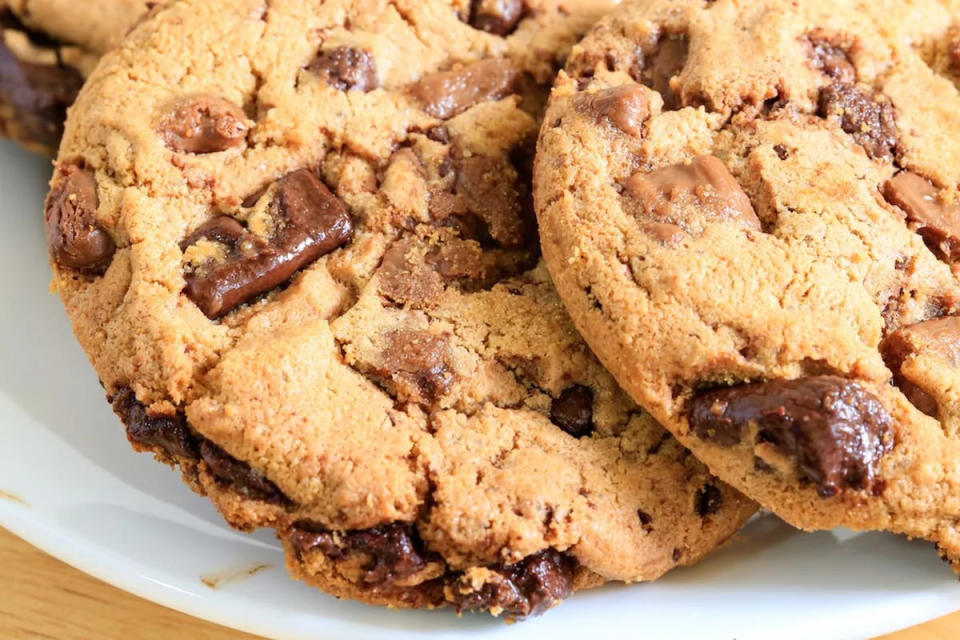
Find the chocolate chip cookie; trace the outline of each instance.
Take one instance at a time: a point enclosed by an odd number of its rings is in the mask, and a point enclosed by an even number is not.
[[[574,322],[621,385],[717,475],[800,528],[884,529],[934,541],[945,558],[960,567],[960,191],[960,150],[953,133],[960,124],[960,9],[947,2],[754,2],[651,1],[626,3],[596,26],[573,52],[553,94],[540,137],[535,182],[544,255]]]
[[[86,75],[90,72],[101,54],[118,43],[123,34],[155,3],[141,0],[85,0],[79,3],[74,0],[0,0],[0,136],[12,138],[28,148],[53,155],[61,136],[67,108],[73,103]]]
[[[337,596],[402,607],[453,606],[516,618],[540,613],[573,591],[611,581],[652,580],[675,566],[694,563],[733,535],[756,506],[719,481],[620,390],[577,335],[541,262],[531,197],[532,153],[548,86],[573,43],[611,5],[605,1],[451,2],[447,0],[332,0],[305,5],[291,0],[187,0],[158,11],[97,66],[70,115],[45,213],[56,287],[134,447],[179,466],[190,487],[209,496],[232,525],[241,529],[273,527],[284,544],[291,573]]]

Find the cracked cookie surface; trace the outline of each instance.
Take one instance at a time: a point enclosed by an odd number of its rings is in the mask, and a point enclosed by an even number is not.
[[[960,563],[960,446],[957,435],[960,290],[957,243],[960,238],[960,150],[951,133],[960,125],[958,6],[951,2],[759,2],[628,1],[593,28],[572,53],[550,99],[539,141],[535,175],[535,196],[545,260],[578,328],[622,386],[722,478],[799,528],[884,529],[931,540],[956,569]]]
[[[180,465],[187,483],[210,498],[237,528],[274,527],[284,543],[291,573],[335,595],[399,607],[453,606],[519,618],[541,612],[575,590],[610,581],[653,580],[675,566],[692,564],[732,537],[756,506],[720,482],[620,390],[577,335],[541,262],[530,193],[533,146],[548,86],[573,43],[611,4],[604,1],[463,2],[410,0],[325,1],[197,0],[173,3],[142,24],[92,74],[69,119],[45,213],[56,287],[134,447]]]

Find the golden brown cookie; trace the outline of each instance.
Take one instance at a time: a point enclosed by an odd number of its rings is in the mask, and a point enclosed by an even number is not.
[[[817,2],[651,1],[626,3],[596,26],[574,51],[553,93],[540,137],[535,183],[544,254],[567,308],[599,357],[626,390],[723,479],[800,528],[884,529],[934,541],[955,568],[960,560],[960,279],[960,148],[953,135],[960,123],[960,11],[949,2]]]
[[[678,565],[692,564],[732,536],[756,506],[720,482],[620,391],[578,336],[541,264],[530,191],[532,154],[547,87],[574,41],[611,5],[603,0],[474,3],[433,0],[328,1],[197,0],[173,3],[140,27],[94,71],[70,116],[45,212],[57,290],[134,446],[178,465],[192,488],[208,495],[236,528],[274,527],[284,543],[292,574],[338,596],[401,607],[454,606],[517,618],[542,612],[572,591],[610,581],[652,580]]]

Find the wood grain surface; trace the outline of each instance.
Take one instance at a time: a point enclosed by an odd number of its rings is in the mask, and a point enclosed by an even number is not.
[[[117,589],[71,568],[0,528],[0,639],[7,640],[53,639],[58,640],[152,640],[156,638],[188,638],[192,640],[248,640],[256,637],[202,621],[152,603]],[[915,628],[886,636],[878,640],[955,640],[960,637],[960,612]]]

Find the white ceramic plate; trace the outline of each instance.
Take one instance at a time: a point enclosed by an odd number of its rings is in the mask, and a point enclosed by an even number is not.
[[[960,608],[960,584],[927,543],[911,543],[891,535],[837,531],[803,535],[767,516],[753,519],[737,542],[693,569],[676,571],[655,584],[607,588],[577,595],[543,617],[510,627],[480,614],[459,619],[450,612],[399,612],[339,601],[291,580],[285,573],[281,548],[268,531],[249,536],[231,531],[207,501],[191,493],[173,472],[146,455],[133,454],[93,372],[74,340],[58,299],[46,291],[49,279],[41,211],[50,163],[0,141],[0,385],[0,524],[69,564],[121,588],[189,614],[265,636],[283,638],[395,638],[547,638],[554,640],[604,637],[721,640],[859,639],[902,628]]]

